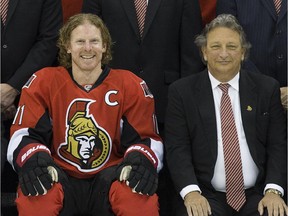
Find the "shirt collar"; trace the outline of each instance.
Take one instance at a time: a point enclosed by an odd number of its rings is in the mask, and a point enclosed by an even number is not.
[[[239,71],[228,83],[231,87],[237,91],[239,91]],[[213,90],[218,87],[218,86],[221,82],[219,81],[214,77],[213,76],[210,72],[209,70],[208,73],[210,79],[211,85]]]

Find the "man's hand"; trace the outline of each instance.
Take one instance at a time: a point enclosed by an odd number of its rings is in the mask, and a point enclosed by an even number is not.
[[[195,191],[188,193],[184,198],[184,203],[186,207],[188,215],[189,216],[207,216],[212,214],[211,212],[211,208],[209,204],[207,199],[198,192],[196,191]]]
[[[12,105],[8,107],[8,108],[3,111],[2,109],[1,112],[3,115],[1,115],[3,121],[4,120],[13,119],[15,116],[16,112],[16,108],[14,104],[12,104]]]
[[[259,202],[258,207],[258,211],[260,215],[263,215],[264,209],[265,208],[267,208],[268,216],[281,216],[288,215],[288,208],[284,201],[279,195],[271,193],[266,193],[263,199]]]
[[[4,83],[2,83],[0,84],[0,88],[1,96],[0,94],[1,104],[1,112],[5,111],[5,110],[13,105],[15,99],[18,94],[18,91],[8,84]]]
[[[281,94],[281,101],[283,106],[286,111],[288,110],[288,87],[282,87],[280,88]]]

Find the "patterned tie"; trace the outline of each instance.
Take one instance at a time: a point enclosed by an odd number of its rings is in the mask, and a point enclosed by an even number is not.
[[[274,0],[275,9],[276,9],[277,14],[278,16],[280,11],[282,0]]]
[[[6,20],[7,16],[8,6],[9,0],[2,0],[0,1],[1,5],[1,11],[0,9],[1,17],[2,21],[4,25],[6,24]]]
[[[222,90],[222,94],[220,106],[221,126],[223,146],[224,155],[224,159],[226,179],[226,196],[227,202],[231,207],[237,211],[242,207],[246,200],[244,188],[244,181],[243,177],[241,157],[240,153],[240,149],[236,127],[231,102],[228,93],[229,84],[220,84],[219,87]]]
[[[147,0],[134,0],[134,1],[136,12],[138,23],[140,34],[141,38],[142,37],[144,26],[146,13],[147,7]]]

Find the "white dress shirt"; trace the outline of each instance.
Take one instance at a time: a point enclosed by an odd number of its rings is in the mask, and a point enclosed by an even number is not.
[[[239,72],[233,79],[228,82],[230,84],[230,88],[228,89],[228,93],[230,97],[231,102],[236,126],[240,148],[244,181],[244,185],[245,189],[252,188],[255,184],[259,171],[251,156],[246,139],[243,127],[240,107],[239,86]],[[220,103],[222,94],[222,90],[218,86],[221,82],[217,81],[209,72],[209,77],[211,82],[214,100],[216,117],[217,127],[217,132],[218,154],[217,159],[214,170],[214,175],[211,183],[216,191],[226,192],[225,175],[224,159],[222,137],[221,129],[220,110]]]

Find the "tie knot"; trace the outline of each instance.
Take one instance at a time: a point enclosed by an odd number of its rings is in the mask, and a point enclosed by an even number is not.
[[[218,85],[219,87],[222,91],[222,92],[227,94],[228,92],[228,90],[230,86],[228,83],[222,84],[224,83],[222,83]]]

